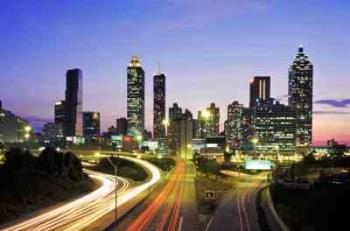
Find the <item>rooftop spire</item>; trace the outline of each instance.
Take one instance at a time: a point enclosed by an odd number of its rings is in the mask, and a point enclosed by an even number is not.
[[[303,46],[301,45],[299,45],[298,51],[299,53],[303,53]]]

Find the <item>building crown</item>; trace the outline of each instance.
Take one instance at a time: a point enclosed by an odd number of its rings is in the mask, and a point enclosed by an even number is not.
[[[128,66],[131,67],[141,67],[141,65],[140,58],[137,56],[132,56],[132,57]]]

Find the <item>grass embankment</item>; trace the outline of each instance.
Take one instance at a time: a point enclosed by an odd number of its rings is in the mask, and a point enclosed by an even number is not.
[[[74,198],[79,195],[85,194],[93,190],[96,186],[93,180],[83,173],[80,161],[73,153],[61,153],[49,148],[42,152],[39,157],[33,155],[29,152],[18,149],[13,149],[5,154],[5,160],[4,164],[0,166],[0,180],[1,184],[0,191],[0,223],[14,219],[25,213],[31,212],[36,210],[63,202]]]
[[[176,161],[174,159],[170,158],[160,158],[152,157],[148,157],[143,160],[145,160],[151,163],[159,168],[164,171],[169,171],[176,165]]]
[[[110,159],[114,165],[117,164],[118,173],[118,177],[119,176],[131,179],[135,181],[144,181],[147,179],[148,175],[146,171],[140,166],[131,161],[121,158],[114,157],[110,157]],[[89,168],[95,171],[98,171],[113,175],[114,175],[114,169],[113,167],[107,158],[101,158],[99,162],[94,166]]]
[[[114,157],[110,157],[110,159],[114,165],[117,164],[118,170],[118,176],[125,177],[131,179],[135,181],[144,181],[149,177],[145,169],[131,161],[121,158]],[[173,159],[169,158],[163,158],[161,159],[153,157],[142,158],[160,168],[161,170],[165,171],[169,171],[174,167],[176,163]],[[93,167],[88,167],[93,170],[98,171],[114,175],[114,169],[110,163],[107,158],[101,158],[99,162]]]
[[[272,197],[277,211],[283,220],[291,230],[337,230],[337,227],[348,227],[348,216],[346,211],[348,211],[350,204],[350,186],[345,186],[329,185],[327,186],[322,186],[308,190],[285,189],[278,186],[271,187],[271,191]]]
[[[204,174],[206,173],[197,172],[197,175],[195,179],[196,197],[199,211],[203,214],[212,214],[220,203],[224,195],[234,186],[234,182],[232,177],[227,177],[220,175]],[[205,196],[208,191],[214,192],[214,198],[210,199]]]

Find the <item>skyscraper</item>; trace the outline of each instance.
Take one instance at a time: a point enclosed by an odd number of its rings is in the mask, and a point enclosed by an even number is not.
[[[238,101],[234,101],[228,105],[227,112],[227,119],[225,123],[225,137],[226,141],[230,146],[235,148],[242,147],[248,144],[249,140],[254,136],[254,130],[252,126],[251,119],[252,109],[244,107]]]
[[[256,104],[257,99],[260,98],[264,100],[268,100],[270,97],[270,76],[254,76],[250,84],[250,108],[253,108]]]
[[[153,134],[154,138],[158,138],[165,137],[165,128],[163,122],[165,118],[166,98],[166,78],[165,74],[161,73],[154,75],[154,88],[153,92],[154,92],[153,124]]]
[[[133,136],[142,135],[144,131],[145,117],[145,74],[140,62],[139,58],[137,56],[133,56],[127,68],[127,111],[128,129],[128,133]]]
[[[50,133],[50,134],[57,133],[57,137],[63,138],[63,128],[65,123],[66,115],[65,102],[66,101],[63,100],[55,102],[54,109],[54,122],[55,126],[48,124],[44,130],[48,132],[46,132],[47,134]],[[58,131],[52,132],[50,132],[56,129]],[[50,137],[52,136],[50,135],[49,135]]]
[[[54,120],[55,124],[59,124],[63,126],[65,119],[65,101],[62,100],[60,101],[55,102],[54,109]]]
[[[81,136],[83,135],[82,100],[82,71],[79,69],[72,69],[67,71],[66,76],[66,90],[65,107],[64,105],[65,111],[64,136]]]
[[[215,106],[215,103],[211,103],[209,107],[208,107],[204,110],[198,112],[198,120],[200,132],[200,137],[203,138],[211,137],[220,135],[219,134],[219,129],[220,123],[219,125],[220,119],[220,108]]]
[[[240,105],[238,101],[233,101],[232,103],[228,105],[227,110],[227,120],[225,123],[225,134],[226,142],[230,144],[230,146],[238,146],[239,144],[239,134],[241,125],[243,118],[243,106],[241,103]]]
[[[292,64],[289,68],[289,90],[288,94],[289,98],[289,105],[295,108],[296,112],[296,143],[297,147],[309,147],[312,143],[312,113],[313,91],[313,66],[308,57],[303,51],[303,47],[299,47],[298,52],[296,55]]]
[[[98,112],[84,112],[83,115],[83,123],[84,137],[88,138],[92,139],[90,138],[98,137],[100,134],[100,113]]]
[[[174,155],[178,153],[178,151],[180,148],[180,136],[179,138],[180,130],[180,126],[178,121],[181,120],[182,116],[182,109],[177,103],[173,103],[173,106],[169,108],[169,119],[168,138],[168,143],[170,154]]]
[[[126,135],[127,133],[128,124],[127,123],[127,119],[123,117],[122,118],[118,118],[116,121],[116,130],[119,135]]]
[[[177,155],[182,158],[190,158],[191,151],[188,145],[191,145],[192,139],[194,135],[193,128],[193,123],[194,123],[192,114],[187,108],[183,114],[181,109],[175,102],[172,108],[169,108],[169,117],[170,123],[168,137],[168,142],[170,153],[173,155]]]
[[[295,131],[296,127],[295,120],[295,111],[293,107],[284,105],[273,99],[266,100],[258,99],[257,104],[253,111],[253,122],[255,130],[255,135],[257,139],[257,143],[255,144],[260,152],[269,153],[279,152],[293,154],[295,150]]]
[[[181,118],[182,114],[182,108],[178,106],[178,104],[177,103],[173,103],[173,106],[169,108],[169,122],[173,121],[177,119]]]

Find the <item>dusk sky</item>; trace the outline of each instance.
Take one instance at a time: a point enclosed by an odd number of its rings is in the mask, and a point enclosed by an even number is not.
[[[81,68],[83,72],[83,110],[101,111],[103,131],[114,124],[116,117],[126,117],[126,67],[132,55],[139,55],[146,74],[146,124],[148,129],[152,129],[153,88],[153,74],[157,72],[159,63],[162,71],[167,74],[167,107],[177,101],[181,107],[190,109],[197,118],[197,112],[213,102],[220,106],[221,125],[226,117],[226,106],[235,99],[248,106],[249,94],[249,82],[253,75],[271,75],[272,96],[286,103],[288,89],[288,69],[301,43],[314,66],[314,114],[313,129],[314,143],[320,144],[331,137],[350,144],[350,93],[349,89],[350,57],[350,1],[302,0],[298,1],[242,0],[164,0],[145,1],[128,0],[112,1],[86,0],[82,1],[58,0],[0,0],[0,97],[4,108],[30,120],[36,128],[48,121],[53,121],[53,107],[55,101],[64,99],[66,69]]]

